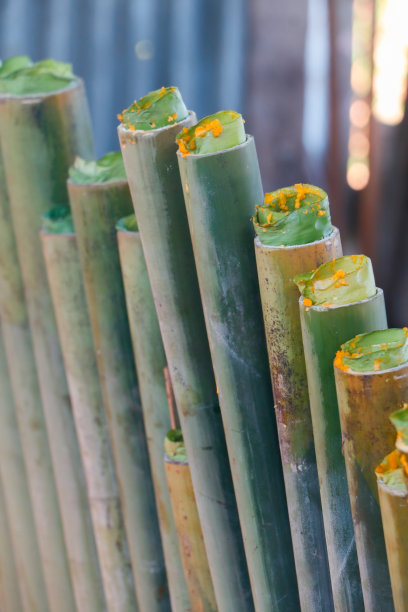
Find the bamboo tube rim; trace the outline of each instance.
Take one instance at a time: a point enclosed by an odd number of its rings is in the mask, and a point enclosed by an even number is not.
[[[386,484],[380,479],[377,479],[377,483],[379,488],[381,487],[383,490],[392,495],[403,498],[406,497],[408,498],[408,490],[397,489]]]
[[[61,88],[48,92],[42,92],[36,93],[22,94],[0,93],[0,103],[4,100],[8,100],[10,99],[23,101],[24,104],[29,104],[38,103],[42,101],[47,98],[50,98],[56,95],[70,91],[79,85],[84,86],[84,80],[78,76],[74,76],[70,84],[65,87]]]
[[[408,369],[408,360],[406,362],[392,368],[385,369],[381,370],[355,371],[350,368],[350,369],[345,370],[339,367],[335,364],[333,364],[334,368],[338,371],[343,373],[347,375],[355,376],[364,378],[365,377],[373,375],[377,376],[397,372],[404,369]]]
[[[67,178],[67,184],[70,189],[79,191],[84,190],[93,192],[97,192],[102,190],[105,188],[110,188],[114,185],[122,186],[129,183],[127,179],[112,179],[105,181],[101,182],[85,183],[80,183],[74,182],[71,178]]]
[[[216,155],[219,156],[227,155],[229,152],[238,150],[248,144],[248,142],[255,140],[251,134],[246,134],[246,138],[244,142],[229,148],[213,152],[203,153],[196,153],[198,154],[193,153],[186,155],[182,153],[178,149],[177,153],[177,157],[182,159],[188,162],[191,160],[211,157]]]
[[[304,302],[304,296],[299,296],[299,305],[310,310],[318,312],[325,312],[338,309],[345,308],[359,304],[363,304],[374,300],[379,298],[383,294],[383,290],[376,286],[376,293],[368,298],[362,300],[358,300],[353,302],[349,302],[345,304],[337,304],[333,303],[329,306],[324,306],[323,304],[317,305],[305,306],[303,302]],[[380,370],[383,372],[386,370]]]
[[[339,230],[336,226],[332,226],[334,230],[328,235],[320,239],[309,243],[296,245],[290,245],[286,246],[282,245],[277,246],[273,245],[267,245],[261,242],[261,241],[257,235],[254,239],[256,249],[257,248],[261,248],[270,251],[278,251],[299,250],[307,249],[312,245],[316,245],[327,241],[336,238],[340,234]]]
[[[182,120],[176,123],[170,124],[159,128],[155,128],[150,130],[143,130],[139,129],[131,130],[124,127],[120,122],[117,128],[118,132],[123,132],[125,136],[134,135],[139,137],[142,135],[155,135],[162,132],[173,129],[178,126],[182,126],[185,122],[192,118],[196,119],[196,115],[194,111],[188,110],[187,116]]]
[[[171,459],[165,452],[164,457],[164,461],[167,463],[174,465],[188,466],[189,464],[188,460],[186,461],[177,461],[173,459]]]

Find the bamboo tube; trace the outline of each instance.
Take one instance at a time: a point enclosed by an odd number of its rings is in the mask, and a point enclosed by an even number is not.
[[[302,342],[298,298],[298,290],[293,281],[295,275],[314,269],[324,262],[341,255],[341,244],[338,230],[334,229],[329,237],[304,245],[280,247],[263,245],[257,237],[255,241],[255,250],[273,389],[280,447],[285,483],[301,606],[303,611],[332,610],[330,582],[322,515],[307,384],[306,370]]]
[[[80,80],[75,80],[72,85],[58,92],[25,96],[13,96],[5,94],[0,96],[0,137],[4,158],[4,165],[19,258],[21,265],[36,363],[54,471],[74,594],[69,594],[69,585],[65,584],[65,595],[56,602],[58,612],[71,611],[75,608],[74,597],[78,609],[101,610],[100,575],[92,530],[84,476],[82,468],[56,326],[39,237],[40,215],[47,210],[52,202],[64,202],[66,198],[65,179],[68,167],[76,153],[90,154],[92,150],[89,116],[83,85]]]
[[[408,399],[408,363],[388,370],[368,372],[358,372],[334,367],[338,402],[348,483],[365,608],[366,612],[381,612],[392,609],[392,596],[379,506],[377,485],[374,470],[381,458],[385,456],[394,443],[395,432],[388,418],[395,406]]]
[[[18,538],[19,551],[16,555],[18,568],[22,562],[25,580],[21,579],[23,589],[27,588],[27,597],[23,592],[23,604],[28,606],[29,611],[48,609],[42,593],[41,564],[50,608],[53,612],[60,609],[60,602],[66,600],[68,605],[73,606],[72,589],[55,483],[38,381],[22,281],[4,176],[2,161],[0,157],[0,312],[5,349],[25,464],[36,532],[30,530],[29,503],[24,504],[16,501],[17,506],[12,513],[11,522],[16,521],[21,529],[26,525],[27,535]],[[20,486],[24,495],[24,475],[13,484],[16,489]],[[37,557],[36,541],[40,550],[41,566]],[[23,512],[28,514],[26,523]]]
[[[118,222],[117,233],[122,274],[126,298],[126,302],[139,385],[154,489],[171,603],[173,612],[187,612],[190,608],[188,593],[179,551],[176,530],[173,517],[163,461],[163,440],[170,426],[165,383],[163,376],[163,369],[166,364],[162,341],[139,233],[128,228],[128,217]]]
[[[363,610],[363,604],[353,525],[348,495],[347,479],[342,447],[340,420],[338,413],[336,391],[333,368],[333,359],[339,346],[357,334],[385,328],[387,324],[383,292],[379,288],[373,297],[357,302],[332,307],[314,306],[305,306],[301,297],[299,304],[311,411],[325,532],[327,545],[333,596],[336,611],[346,611]]]
[[[42,244],[57,321],[75,420],[87,484],[92,520],[108,611],[133,611],[137,607],[134,590],[130,560],[109,439],[105,414],[86,302],[75,233],[47,233],[42,231]]]
[[[169,601],[165,569],[156,510],[135,366],[128,322],[115,227],[118,219],[132,212],[132,206],[127,180],[117,180],[103,183],[82,185],[68,181],[69,198],[71,203],[84,282],[85,291],[107,417],[133,571],[137,598],[141,612],[169,611]]]
[[[408,490],[399,490],[391,487],[378,480],[378,489],[381,512],[392,590],[395,612],[406,612],[408,599]]]
[[[127,173],[164,345],[185,441],[200,520],[219,612],[246,612],[252,610],[253,606],[224,435],[203,315],[181,184],[177,164],[175,138],[181,128],[195,124],[195,115],[191,111],[187,119],[169,127],[146,131],[130,131],[119,126],[119,137]]]
[[[171,503],[172,513],[176,526],[181,557],[191,604],[191,612],[217,612],[217,608],[200,521],[198,514],[188,461],[183,461],[172,459],[165,452],[164,463]]]
[[[18,574],[17,574],[9,530],[9,524],[7,518],[6,507],[3,486],[0,482],[0,578],[0,606],[2,611],[7,612],[18,612],[22,609],[22,605],[19,588]],[[3,408],[3,401],[1,401],[1,408]],[[4,389],[2,384],[2,395]],[[3,372],[0,377],[3,378]]]
[[[264,198],[253,136],[247,136],[243,144],[216,153],[183,155],[179,151],[178,159],[212,358],[214,368],[245,549],[256,611],[298,610],[299,604],[287,508],[273,407],[273,400],[264,335],[251,227],[248,221],[255,203]],[[235,211],[225,220],[225,202]]]

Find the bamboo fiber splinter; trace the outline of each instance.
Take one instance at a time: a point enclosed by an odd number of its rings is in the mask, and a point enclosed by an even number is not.
[[[307,385],[307,380],[301,333],[301,327],[298,302],[299,292],[292,279],[298,274],[310,271],[326,261],[341,255],[341,244],[338,230],[334,229],[333,233],[327,238],[306,245],[279,247],[262,245],[259,238],[255,238],[255,250],[273,389],[280,447],[285,483],[301,606],[302,610],[310,612],[331,610],[333,606],[325,540]]]
[[[178,158],[199,282],[222,415],[255,607],[257,611],[284,610],[298,610],[299,604],[295,570],[291,548],[291,539],[273,406],[273,399],[267,357],[253,246],[252,230],[249,220],[254,203],[264,198],[253,136],[248,136],[243,144],[216,153],[182,155],[179,151]]]
[[[132,612],[137,605],[135,595],[128,548],[119,497],[118,486],[115,474],[92,337],[86,303],[75,233],[51,234],[42,231],[42,242],[44,255],[57,321],[78,436],[85,472],[93,526],[108,611]]]
[[[352,519],[349,502],[346,471],[342,449],[342,441],[333,368],[333,359],[340,345],[357,334],[386,328],[387,324],[383,292],[379,288],[375,296],[361,301],[332,307],[314,306],[305,307],[302,297],[299,302],[305,358],[317,464],[320,482],[320,489],[334,602],[336,611],[353,611],[363,609],[362,595]]]
[[[0,95],[0,136],[7,185],[19,259],[21,266],[38,376],[54,471],[71,576],[67,574],[62,541],[57,534],[53,515],[36,516],[37,529],[40,520],[54,528],[55,541],[46,529],[39,535],[43,559],[48,565],[44,572],[53,573],[53,581],[46,579],[49,602],[52,610],[72,612],[76,603],[79,609],[100,610],[103,603],[100,597],[100,576],[92,530],[85,484],[56,327],[39,237],[41,214],[47,210],[53,202],[64,202],[66,198],[65,178],[68,167],[76,153],[89,154],[92,149],[88,110],[82,82],[76,79],[73,84],[59,92],[22,96]],[[24,364],[30,372],[30,386],[17,391],[22,394],[35,387],[28,336],[24,333],[19,336],[17,346]],[[54,553],[52,559],[45,556],[45,548],[56,547],[58,542],[59,557]],[[21,380],[17,380],[17,369],[12,373],[14,393]],[[10,343],[22,331],[15,326]],[[39,418],[39,406],[32,408]],[[50,491],[45,499],[50,502]],[[23,410],[22,403],[17,410]]]
[[[131,131],[119,126],[119,136],[156,308],[187,450],[194,489],[219,612],[248,612],[253,607],[224,435],[201,304],[182,190],[177,163],[175,138],[180,130],[195,123],[195,114],[190,112],[187,119],[169,127],[146,131]]]
[[[365,607],[366,612],[382,612],[393,609],[391,588],[382,525],[375,472],[376,466],[394,445],[395,432],[388,418],[395,408],[403,402],[408,400],[408,364],[387,370],[367,372],[346,371],[335,366],[335,373],[337,393],[343,439],[343,450],[346,464],[348,483]]]
[[[130,327],[138,377],[154,487],[170,596],[173,612],[187,612],[189,608],[189,599],[179,551],[176,528],[173,517],[163,461],[163,440],[170,427],[170,423],[163,369],[166,363],[162,341],[139,233],[135,231],[128,231],[125,218],[117,227],[120,258]]]
[[[127,180],[114,180],[102,183],[80,184],[67,181],[74,222],[88,308],[107,417],[133,571],[137,598],[141,612],[163,612],[169,610],[169,598],[149,461],[135,365],[133,354],[123,286],[115,227],[117,220],[133,211]]]

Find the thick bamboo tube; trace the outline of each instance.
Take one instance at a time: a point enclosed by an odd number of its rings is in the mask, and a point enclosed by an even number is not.
[[[195,123],[195,114],[190,112],[188,118],[173,126],[147,131],[129,131],[119,126],[119,137],[130,187],[168,364],[186,445],[193,484],[219,612],[249,612],[253,606],[226,446],[201,303],[192,248],[177,161],[175,139],[180,130]]]
[[[166,363],[161,336],[139,233],[127,230],[125,218],[117,225],[119,252],[126,299],[127,310],[137,371],[154,488],[171,603],[173,612],[186,612],[191,608],[178,546],[176,527],[173,518],[163,459],[163,440],[170,427],[170,422],[163,369]]]
[[[87,484],[92,520],[108,611],[129,612],[137,608],[128,547],[120,504],[118,488],[113,462],[103,402],[85,297],[75,234],[48,234],[42,231],[42,242],[44,255],[57,321],[75,420]]]
[[[18,254],[21,265],[41,394],[51,453],[73,588],[66,582],[63,595],[56,602],[58,612],[71,611],[76,607],[88,611],[101,609],[101,602],[93,586],[100,577],[83,472],[53,310],[39,236],[42,213],[49,209],[51,203],[66,201],[66,174],[75,154],[89,155],[92,150],[89,115],[83,84],[76,79],[73,84],[61,91],[27,96],[0,95],[0,138]]]
[[[342,441],[333,368],[333,360],[340,345],[358,334],[386,328],[387,324],[383,292],[378,288],[376,296],[358,302],[332,307],[315,306],[305,307],[302,297],[299,303],[312,421],[325,531],[327,546],[334,603],[336,611],[352,612],[363,609],[363,602],[351,510],[349,502],[346,471],[342,448]]]
[[[217,612],[217,607],[205,549],[202,531],[197,509],[190,471],[188,463],[181,463],[173,461],[166,456],[164,462],[171,502],[172,512],[177,530],[180,552],[186,578],[191,605],[191,612]]]
[[[395,612],[407,612],[408,606],[408,494],[407,490],[400,490],[393,488],[378,480],[377,482],[382,520],[392,591]]]
[[[65,598],[73,606],[72,590],[55,482],[42,406],[23,286],[4,175],[2,162],[0,158],[0,312],[4,342],[24,460],[36,531],[30,537],[30,504],[17,503],[11,521],[17,520],[20,530],[25,523],[27,531],[25,538],[18,538],[19,551],[16,555],[18,568],[22,562],[25,579],[22,581],[23,589],[27,589],[27,598],[22,591],[23,604],[28,606],[29,612],[47,610],[42,591],[41,565],[50,607],[53,612],[59,610],[61,600]],[[15,480],[15,487],[21,486],[23,496],[24,482],[23,476]],[[37,557],[36,540],[40,551],[41,563]],[[28,513],[26,524],[21,513]]]
[[[264,334],[251,226],[249,220],[255,202],[262,201],[263,191],[253,136],[248,136],[243,144],[213,154],[178,156],[179,165],[212,358],[219,394],[219,399],[255,606],[257,611],[299,610],[299,603],[286,500],[273,406],[273,399]],[[233,212],[225,219],[226,201]]]
[[[365,608],[366,612],[381,612],[392,609],[392,595],[378,497],[375,468],[379,462],[394,445],[395,431],[388,418],[398,405],[408,400],[408,364],[391,369],[373,372],[355,372],[334,367],[343,443],[343,449],[346,465],[348,484]]]
[[[136,372],[126,308],[115,227],[117,220],[133,211],[127,181],[119,180],[96,184],[80,185],[68,181],[68,186],[84,282],[85,291],[110,435],[134,577],[137,599],[141,612],[168,611],[170,605],[149,461]]]
[[[0,606],[2,611],[7,612],[19,612],[22,608],[22,602],[20,594],[18,575],[16,569],[9,529],[3,486],[0,481]],[[3,409],[3,395],[0,402],[0,408]],[[0,373],[0,377],[3,378],[3,373]],[[3,384],[1,388],[3,394]]]
[[[274,397],[280,447],[285,483],[301,606],[304,612],[328,611],[333,607],[320,497],[307,384],[307,377],[303,350],[298,302],[298,290],[292,279],[298,274],[310,271],[325,262],[341,255],[339,231],[335,229],[329,237],[306,245],[279,247],[262,245],[259,238],[255,238],[255,250]]]

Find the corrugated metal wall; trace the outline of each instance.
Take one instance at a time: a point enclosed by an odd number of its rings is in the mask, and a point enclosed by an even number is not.
[[[36,60],[49,57],[73,63],[75,72],[85,79],[94,123],[96,147],[98,155],[118,148],[116,132],[116,114],[138,97],[163,85],[178,85],[186,102],[201,117],[223,108],[232,108],[242,112],[246,53],[247,0],[0,0],[0,58],[26,53]]]

